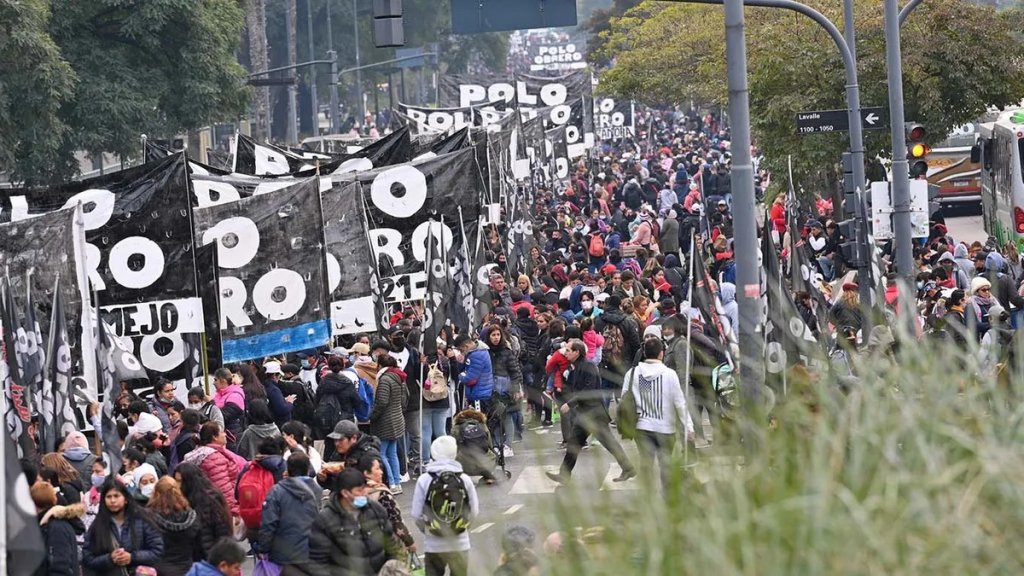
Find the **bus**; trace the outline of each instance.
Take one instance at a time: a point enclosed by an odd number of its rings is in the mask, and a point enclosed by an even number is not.
[[[971,152],[976,140],[977,123],[969,123],[957,128],[941,143],[932,148],[927,157],[928,170],[926,178],[929,183],[939,187],[937,200],[943,208],[958,206],[980,206],[981,202],[980,164],[972,160]]]
[[[1004,111],[992,122],[984,123],[979,126],[977,143],[972,149],[972,159],[981,162],[982,207],[984,228],[989,235],[995,238],[1000,247],[1009,241],[1024,246],[1024,157],[1024,109]]]

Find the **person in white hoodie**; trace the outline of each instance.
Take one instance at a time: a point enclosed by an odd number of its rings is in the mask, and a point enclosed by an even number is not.
[[[636,401],[638,420],[635,440],[637,444],[642,471],[652,471],[657,458],[663,489],[667,494],[672,473],[671,460],[676,439],[677,423],[685,430],[687,441],[692,443],[695,438],[694,425],[686,404],[686,398],[675,371],[663,363],[665,347],[661,340],[653,338],[645,340],[643,347],[644,361],[628,371],[624,378],[623,393],[630,388]]]
[[[461,464],[456,460],[457,445],[454,437],[447,435],[435,439],[431,445],[431,462],[426,465],[426,473],[420,476],[416,483],[412,506],[412,514],[417,526],[424,535],[423,549],[425,553],[424,561],[426,576],[444,576],[447,567],[451,576],[466,576],[468,572],[468,562],[470,547],[469,526],[479,513],[479,504],[475,487],[469,476],[463,473]],[[464,489],[454,506],[448,508],[452,511],[443,519],[433,512],[428,497],[443,498],[439,490],[452,475],[446,473],[456,474]],[[431,485],[437,481],[437,489],[431,495]]]

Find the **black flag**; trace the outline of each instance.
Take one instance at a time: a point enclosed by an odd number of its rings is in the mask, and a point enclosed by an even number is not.
[[[71,380],[72,376],[72,360],[63,300],[61,293],[58,289],[54,295],[51,323],[46,357],[48,361],[47,374],[51,388],[54,408],[52,423],[53,437],[57,439],[65,438],[67,434],[77,429]],[[52,451],[54,447],[43,447],[47,452]]]
[[[46,553],[28,483],[17,456],[17,449],[12,438],[12,431],[8,428],[3,440],[4,460],[6,469],[5,478],[6,502],[6,536],[7,574],[11,576],[31,576],[42,562]],[[0,362],[0,377],[5,370]]]
[[[29,391],[21,378],[23,371],[19,363],[17,324],[14,300],[9,281],[5,277],[0,302],[0,324],[3,330],[2,341],[6,369],[7,371],[3,382],[6,401],[6,411],[5,418],[10,435],[17,440],[18,451],[15,458],[34,456],[34,445],[29,432],[29,426],[31,419],[31,410],[29,402]]]

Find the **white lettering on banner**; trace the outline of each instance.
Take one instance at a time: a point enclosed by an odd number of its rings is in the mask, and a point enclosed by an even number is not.
[[[245,311],[245,306],[248,296],[245,284],[239,278],[222,276],[219,278],[220,290],[220,318],[222,329],[231,325],[238,327],[250,327],[253,323]]]
[[[243,217],[233,217],[222,221],[204,232],[202,240],[203,246],[212,242],[217,242],[218,264],[220,268],[235,269],[246,265],[258,254],[260,239],[258,227],[251,219]]]
[[[266,147],[257,145],[254,150],[255,164],[255,173],[260,176],[265,175],[279,175],[288,173],[290,169],[287,157],[281,153]]]
[[[180,334],[162,334],[143,337],[141,341],[139,359],[146,368],[158,372],[168,372],[176,368],[184,362],[184,343]]]
[[[237,189],[233,186],[225,182],[197,179],[193,179],[192,183],[197,202],[198,207],[203,208],[217,205],[239,200],[241,197]]]
[[[448,226],[435,221],[431,228],[431,221],[420,223],[413,232],[411,239],[413,254],[414,258],[420,262],[425,262],[427,253],[428,228],[430,234],[436,241],[438,246],[452,247],[454,240],[454,234]]]
[[[555,158],[556,171],[555,176],[560,179],[567,178],[569,173],[569,166],[567,158]]]
[[[336,257],[328,251],[325,250],[326,268],[328,283],[328,293],[332,293],[339,287],[341,280],[341,270],[340,265]]]
[[[373,165],[372,161],[366,158],[354,158],[342,162],[336,170],[332,174],[338,175],[355,172],[368,171],[373,169]],[[323,184],[321,184],[321,191],[323,191]],[[328,188],[330,187],[330,183],[328,181]]]
[[[85,264],[89,278],[90,283],[94,286],[97,291],[101,291],[105,289],[106,285],[102,277],[99,273],[99,266],[102,259],[102,255],[98,247],[90,243],[85,243]]]
[[[88,189],[74,195],[65,202],[63,208],[74,207],[81,202],[83,215],[83,220],[86,231],[96,230],[107,224],[113,213],[116,198],[114,194],[108,190],[94,189]]]
[[[426,294],[426,284],[427,276],[425,270],[388,277],[380,278],[380,293],[386,303],[402,302],[412,300],[422,300]]]
[[[157,334],[198,333],[204,331],[204,319],[201,298],[188,298],[179,300],[158,301],[136,304],[119,305],[102,307],[104,318],[111,326],[117,336],[126,337],[147,336]]]
[[[145,288],[153,284],[162,276],[165,265],[165,258],[160,246],[150,239],[139,236],[133,236],[124,239],[113,246],[109,254],[108,265],[111,273],[123,287],[138,289]]]
[[[446,132],[450,130],[459,130],[469,125],[472,125],[472,118],[467,118],[467,113],[462,111],[449,112],[447,111],[433,111],[427,112],[411,108],[406,108],[408,116],[416,123],[417,133],[430,132]]]
[[[376,228],[369,231],[371,246],[373,249],[376,261],[379,268],[381,256],[387,256],[391,261],[391,266],[403,266],[405,263],[405,257],[401,250],[402,236],[401,232],[397,230],[388,228]]]
[[[302,309],[306,298],[306,287],[302,276],[297,272],[282,268],[277,268],[266,273],[255,284],[252,295],[255,308],[267,319],[273,321],[282,320],[292,317]]]
[[[463,84],[459,86],[459,108],[465,108],[477,103],[493,102],[500,100],[510,103],[516,96],[521,107],[535,107],[540,101],[545,106],[555,106],[565,102],[568,94],[568,88],[560,82],[551,82],[541,85],[536,93],[531,93],[530,88],[525,81],[517,81],[514,89],[508,82],[497,82],[488,86],[484,86],[472,84]]]
[[[374,178],[371,188],[371,199],[376,207],[391,216],[398,218],[407,218],[416,214],[422,207],[426,201],[428,192],[425,175],[419,170],[412,166],[398,166],[382,172]]]
[[[363,297],[332,302],[331,309],[332,333],[336,335],[343,334],[351,334],[373,330],[377,324],[374,318],[374,306],[373,295]]]
[[[258,184],[253,194],[254,196],[268,193],[288,187],[297,183],[297,181],[292,179],[279,179],[281,180],[263,181]]]

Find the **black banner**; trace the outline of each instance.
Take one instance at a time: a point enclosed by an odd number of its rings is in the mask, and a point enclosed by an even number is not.
[[[224,362],[234,362],[317,347],[327,343],[330,335],[326,289],[327,279],[323,245],[323,221],[317,180],[309,179],[301,183],[279,190],[229,203],[196,210],[196,244],[216,243],[218,252],[220,303],[220,326]]]
[[[550,178],[562,180],[569,177],[569,156],[567,138],[566,134],[567,129],[564,125],[545,132],[545,157],[547,170]]]
[[[470,137],[470,128],[466,127],[446,136],[442,135],[438,137],[429,139],[421,145],[417,146],[414,155],[414,160],[422,160],[436,156],[447,154],[472,146],[472,141]]]
[[[635,127],[632,101],[607,97],[595,97],[593,115],[595,137],[602,140],[611,140],[635,137]]]
[[[315,169],[318,159],[329,158],[329,156],[310,153],[300,154],[267,143],[263,144],[258,143],[250,137],[243,134],[235,134],[236,147],[233,171],[240,174],[259,176],[269,176],[291,174]]]
[[[772,382],[773,379],[782,379],[785,371],[799,361],[808,366],[821,359],[822,350],[815,337],[798,312],[789,291],[783,283],[780,263],[771,234],[767,232],[767,225],[762,234],[762,255],[765,285],[761,288],[767,314],[765,329],[765,367],[768,383],[778,390],[784,389],[780,382]]]
[[[428,233],[442,246],[453,246],[461,223],[475,243],[475,232],[469,231],[476,226],[481,210],[480,198],[483,193],[483,185],[474,157],[475,149],[466,149],[420,162],[356,174],[361,187],[370,244],[373,248],[380,277],[380,293],[385,303],[424,299],[426,292],[426,259]],[[433,228],[428,224],[432,217],[434,221]]]
[[[219,327],[220,311],[219,267],[217,256],[217,249],[215,243],[196,247],[197,282],[202,305],[204,321],[206,365],[209,373],[223,365],[221,335]],[[184,373],[195,376],[190,370],[192,362],[189,355],[193,354],[196,346],[196,339],[191,335],[183,341],[186,356]],[[203,348],[203,342],[199,341],[199,346]]]
[[[501,101],[510,103],[515,102],[520,110],[542,107],[556,106],[580,98],[591,98],[592,88],[589,70],[580,70],[563,76],[555,77],[544,77],[519,74],[513,79],[498,75],[441,75],[439,83],[440,102],[442,106],[463,108]]]
[[[365,228],[362,199],[359,184],[354,182],[339,182],[320,194],[324,216],[325,249],[327,261],[328,290],[330,295],[330,310],[332,335],[373,331],[377,327],[371,290],[371,279],[373,262]]]
[[[414,134],[447,133],[469,127],[477,128],[500,129],[502,122],[513,114],[509,103],[503,100],[479,104],[471,107],[451,108],[435,108],[398,104],[397,111]]]

